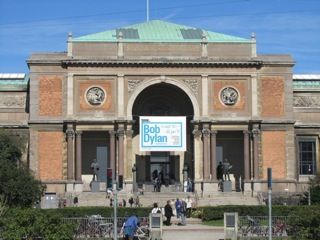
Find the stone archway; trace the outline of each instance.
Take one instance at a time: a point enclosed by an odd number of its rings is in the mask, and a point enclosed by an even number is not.
[[[182,179],[182,170],[184,166],[187,166],[189,170],[189,176],[193,177],[193,139],[191,125],[190,121],[194,119],[194,105],[189,95],[177,86],[169,83],[162,81],[152,84],[140,91],[132,105],[132,110],[131,114],[134,121],[133,129],[134,131],[133,146],[134,144],[133,150],[137,167],[137,182],[152,182],[153,171],[157,171],[162,172],[162,176],[169,175],[170,183],[174,184],[181,183]],[[186,116],[187,122],[187,151],[183,152],[139,152],[138,146],[139,130],[139,116]]]

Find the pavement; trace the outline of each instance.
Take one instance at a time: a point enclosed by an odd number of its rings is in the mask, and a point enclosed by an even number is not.
[[[217,240],[224,239],[224,228],[222,227],[216,227],[208,226],[200,224],[188,224],[185,226],[174,225],[168,226],[164,226],[163,229],[163,236],[162,240],[181,240],[179,239],[186,240]]]
[[[179,225],[177,224],[181,221],[175,217],[173,217],[171,223],[172,221],[172,225],[168,226],[163,225],[163,236],[162,240],[194,240],[192,239],[199,240],[217,240],[224,239],[224,227],[216,227],[204,225],[202,224],[201,219],[189,218],[186,219],[187,223],[185,226]]]

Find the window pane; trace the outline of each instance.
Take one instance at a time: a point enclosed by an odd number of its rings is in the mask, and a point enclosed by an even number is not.
[[[315,146],[315,141],[309,140],[311,141],[303,141],[299,142],[299,156],[300,174],[305,175],[313,175],[316,169],[315,162],[316,157]]]

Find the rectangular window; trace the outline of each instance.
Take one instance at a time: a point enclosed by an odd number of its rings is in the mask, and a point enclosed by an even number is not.
[[[309,140],[300,140],[299,143],[299,171],[300,175],[314,175],[316,172],[316,141],[311,139]]]

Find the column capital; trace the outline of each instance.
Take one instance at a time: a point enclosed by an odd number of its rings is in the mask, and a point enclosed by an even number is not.
[[[125,133],[125,130],[123,129],[118,129],[117,132],[118,137],[123,137]]]
[[[217,130],[211,130],[211,135],[215,135],[219,132]]]
[[[204,128],[203,130],[202,128],[202,133],[204,137],[209,137],[211,133],[210,129],[206,128]]]
[[[75,133],[77,137],[81,136],[83,132],[78,130],[76,131],[75,132]]]
[[[198,138],[196,137],[201,137],[202,134],[200,130],[199,131],[199,126],[198,125],[194,125],[194,131],[193,129],[192,133],[194,136],[194,137]]]
[[[109,135],[114,137],[115,136],[117,132],[114,130],[110,130],[108,131]]]
[[[243,134],[245,135],[248,134],[246,135],[250,134],[250,131],[248,130],[243,130]]]
[[[259,136],[261,131],[259,129],[255,128],[253,129],[251,130],[253,131],[251,131],[254,138]]]
[[[134,132],[133,130],[126,130],[125,133],[127,137],[132,137]]]
[[[67,138],[73,138],[75,133],[76,132],[72,129],[68,129],[67,128],[66,133]]]

